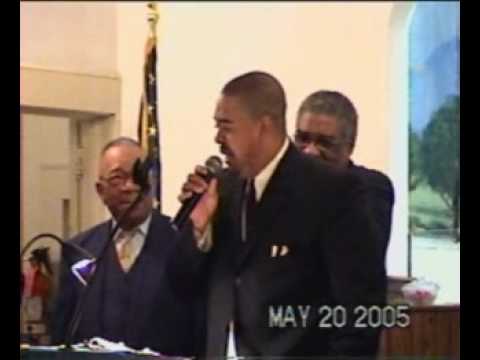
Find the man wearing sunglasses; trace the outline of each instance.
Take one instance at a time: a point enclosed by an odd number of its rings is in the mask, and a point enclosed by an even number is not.
[[[296,146],[303,152],[316,157],[333,166],[347,169],[357,175],[366,185],[369,192],[369,198],[375,221],[381,234],[381,242],[380,247],[385,257],[388,248],[391,226],[391,218],[394,201],[394,190],[390,180],[384,173],[354,164],[351,158],[356,143],[358,117],[357,112],[353,104],[345,95],[335,91],[322,90],[311,94],[303,101],[297,113],[296,130],[294,138]]]

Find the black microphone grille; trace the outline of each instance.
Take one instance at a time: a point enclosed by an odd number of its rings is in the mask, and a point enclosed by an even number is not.
[[[137,158],[133,166],[132,175],[134,183],[140,186],[143,190],[147,190],[149,186],[149,171],[153,164],[153,159],[149,154],[142,162],[141,158]]]
[[[211,156],[206,160],[205,165],[209,171],[209,172],[213,174],[217,174],[221,171],[223,166],[222,160],[220,157],[213,155],[215,156]]]

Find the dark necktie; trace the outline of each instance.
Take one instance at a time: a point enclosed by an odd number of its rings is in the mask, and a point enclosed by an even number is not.
[[[241,218],[242,226],[242,231],[241,236],[242,242],[246,242],[250,237],[254,222],[256,205],[257,204],[255,188],[253,180],[247,180],[244,190],[244,195],[242,201],[242,220]]]

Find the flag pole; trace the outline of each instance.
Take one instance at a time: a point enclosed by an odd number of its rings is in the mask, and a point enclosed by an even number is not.
[[[148,15],[148,20],[150,28],[150,35],[151,37],[156,39],[157,38],[156,33],[156,26],[158,22],[159,17],[156,2],[149,2],[148,1],[147,6],[149,10]]]

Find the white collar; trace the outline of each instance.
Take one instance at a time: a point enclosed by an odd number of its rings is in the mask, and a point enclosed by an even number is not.
[[[256,199],[258,202],[261,198],[268,184],[280,161],[283,157],[288,148],[289,140],[286,136],[284,142],[281,148],[275,156],[260,172],[254,179],[254,182],[256,194]]]
[[[138,231],[139,232],[145,237],[146,237],[151,220],[152,216],[151,212],[147,218],[146,218],[144,222],[135,228],[134,231]],[[112,230],[117,225],[117,221],[113,218],[112,219]],[[114,237],[118,238],[118,234],[121,232],[117,232],[117,235]]]

